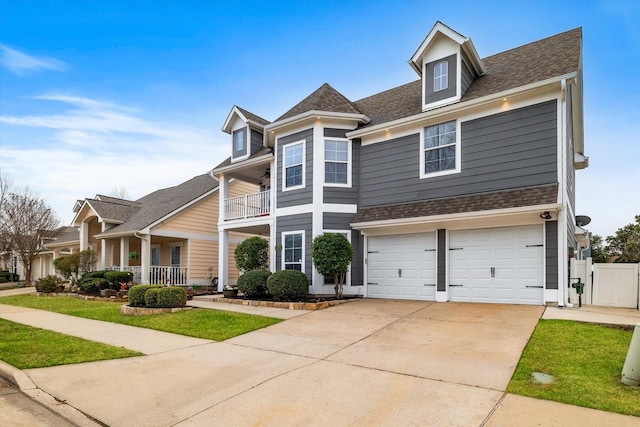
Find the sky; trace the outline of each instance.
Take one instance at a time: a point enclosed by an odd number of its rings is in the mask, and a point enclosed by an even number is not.
[[[585,154],[591,159],[589,168],[577,172],[577,214],[593,218],[587,229],[606,238],[640,214],[640,84],[640,0],[600,1],[456,1],[380,0],[252,1],[157,0],[151,1],[0,0],[0,171],[9,173],[16,188],[27,186],[54,208],[64,226],[72,222],[74,201],[101,194],[112,195],[123,192],[132,200],[161,188],[173,186],[207,172],[230,155],[230,137],[220,129],[234,104],[272,121],[326,82],[353,101],[418,79],[407,62],[438,19],[472,40],[481,58],[578,27],[583,27]]]

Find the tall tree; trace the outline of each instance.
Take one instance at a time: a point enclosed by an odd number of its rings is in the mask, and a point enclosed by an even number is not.
[[[0,213],[0,227],[4,232],[11,249],[19,259],[24,269],[25,278],[28,284],[31,280],[32,265],[35,258],[41,251],[46,240],[53,238],[58,228],[59,221],[53,210],[44,201],[36,196],[26,187],[23,191],[15,192],[8,192],[2,204],[2,209]]]
[[[640,262],[640,215],[635,215],[635,223],[631,223],[617,230],[615,235],[607,237],[608,247],[612,254],[617,256],[615,262],[637,263]]]
[[[591,255],[593,263],[606,263],[609,261],[610,255],[606,247],[603,246],[603,238],[599,235],[592,235],[590,243],[591,249]]]
[[[1,221],[4,205],[13,185],[13,181],[8,172],[1,172],[0,175],[0,256],[0,260],[6,265],[9,263],[12,256],[11,245],[6,231],[2,221]]]

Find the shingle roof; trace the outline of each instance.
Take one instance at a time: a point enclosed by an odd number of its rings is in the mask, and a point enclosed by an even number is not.
[[[557,184],[550,185],[538,186],[486,193],[399,204],[379,206],[360,209],[353,221],[354,223],[415,218],[458,213],[465,213],[489,210],[522,207],[557,203]]]
[[[242,163],[246,164],[247,161],[251,159],[263,156],[268,154],[272,154],[273,153],[273,149],[268,147],[262,147],[260,150],[252,154],[246,159],[243,160]],[[228,166],[232,163],[231,161],[232,159],[233,158],[229,157],[212,169],[214,171],[215,171],[223,167]]]
[[[140,204],[131,204],[131,201],[126,201],[129,203],[125,203],[120,199],[114,199],[118,201],[107,201],[92,199],[87,199],[87,202],[100,217],[104,219],[119,221],[125,221],[140,208]]]
[[[217,187],[218,183],[208,174],[204,174],[195,177],[179,185],[155,191],[137,200],[139,206],[124,223],[116,226],[103,233],[103,235],[142,230],[150,225]]]
[[[573,72],[580,68],[582,37],[582,29],[578,28],[482,59],[487,71],[484,75],[475,79],[460,100],[461,103],[467,101]],[[422,94],[421,79],[354,102],[355,106],[370,118],[370,122],[360,127],[367,127],[419,114],[422,112]]]
[[[262,125],[266,125],[270,123],[269,121],[236,105],[236,108],[245,116],[247,120],[251,120]]]
[[[69,226],[59,227],[57,236],[52,241],[48,242],[45,246],[59,246],[59,245],[71,242],[79,242],[79,228]]]
[[[313,110],[330,112],[359,114],[363,114],[351,101],[328,84],[324,83],[323,85],[295,106],[278,118],[275,122]]]

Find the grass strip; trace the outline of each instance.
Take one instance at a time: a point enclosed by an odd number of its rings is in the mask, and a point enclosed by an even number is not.
[[[122,348],[100,343],[55,332],[16,323],[0,318],[0,359],[9,364],[19,369],[40,368],[67,364],[71,364],[140,356],[142,353]]]
[[[132,316],[120,314],[120,304],[109,302],[81,300],[73,297],[59,296],[16,295],[0,298],[0,304],[6,304],[40,309],[85,318],[146,328],[216,341],[221,341],[280,322],[280,319],[254,315],[216,310],[196,308],[189,310],[172,313],[142,316]]]
[[[627,386],[621,383],[621,374],[633,332],[617,328],[563,320],[540,320],[524,352],[506,392],[623,414],[640,416],[640,388]],[[532,372],[539,372],[552,375],[555,380],[550,384],[540,384],[532,380]]]

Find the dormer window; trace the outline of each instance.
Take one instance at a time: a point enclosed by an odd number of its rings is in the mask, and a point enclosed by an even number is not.
[[[234,160],[240,160],[246,158],[250,154],[248,149],[247,138],[247,131],[246,127],[244,127],[233,131],[232,136],[232,145],[233,143],[232,158]]]
[[[448,88],[448,61],[441,61],[435,65],[434,70],[434,93]]]
[[[245,129],[240,129],[236,131],[235,130],[234,135],[235,151],[239,152],[244,151],[245,137]]]

